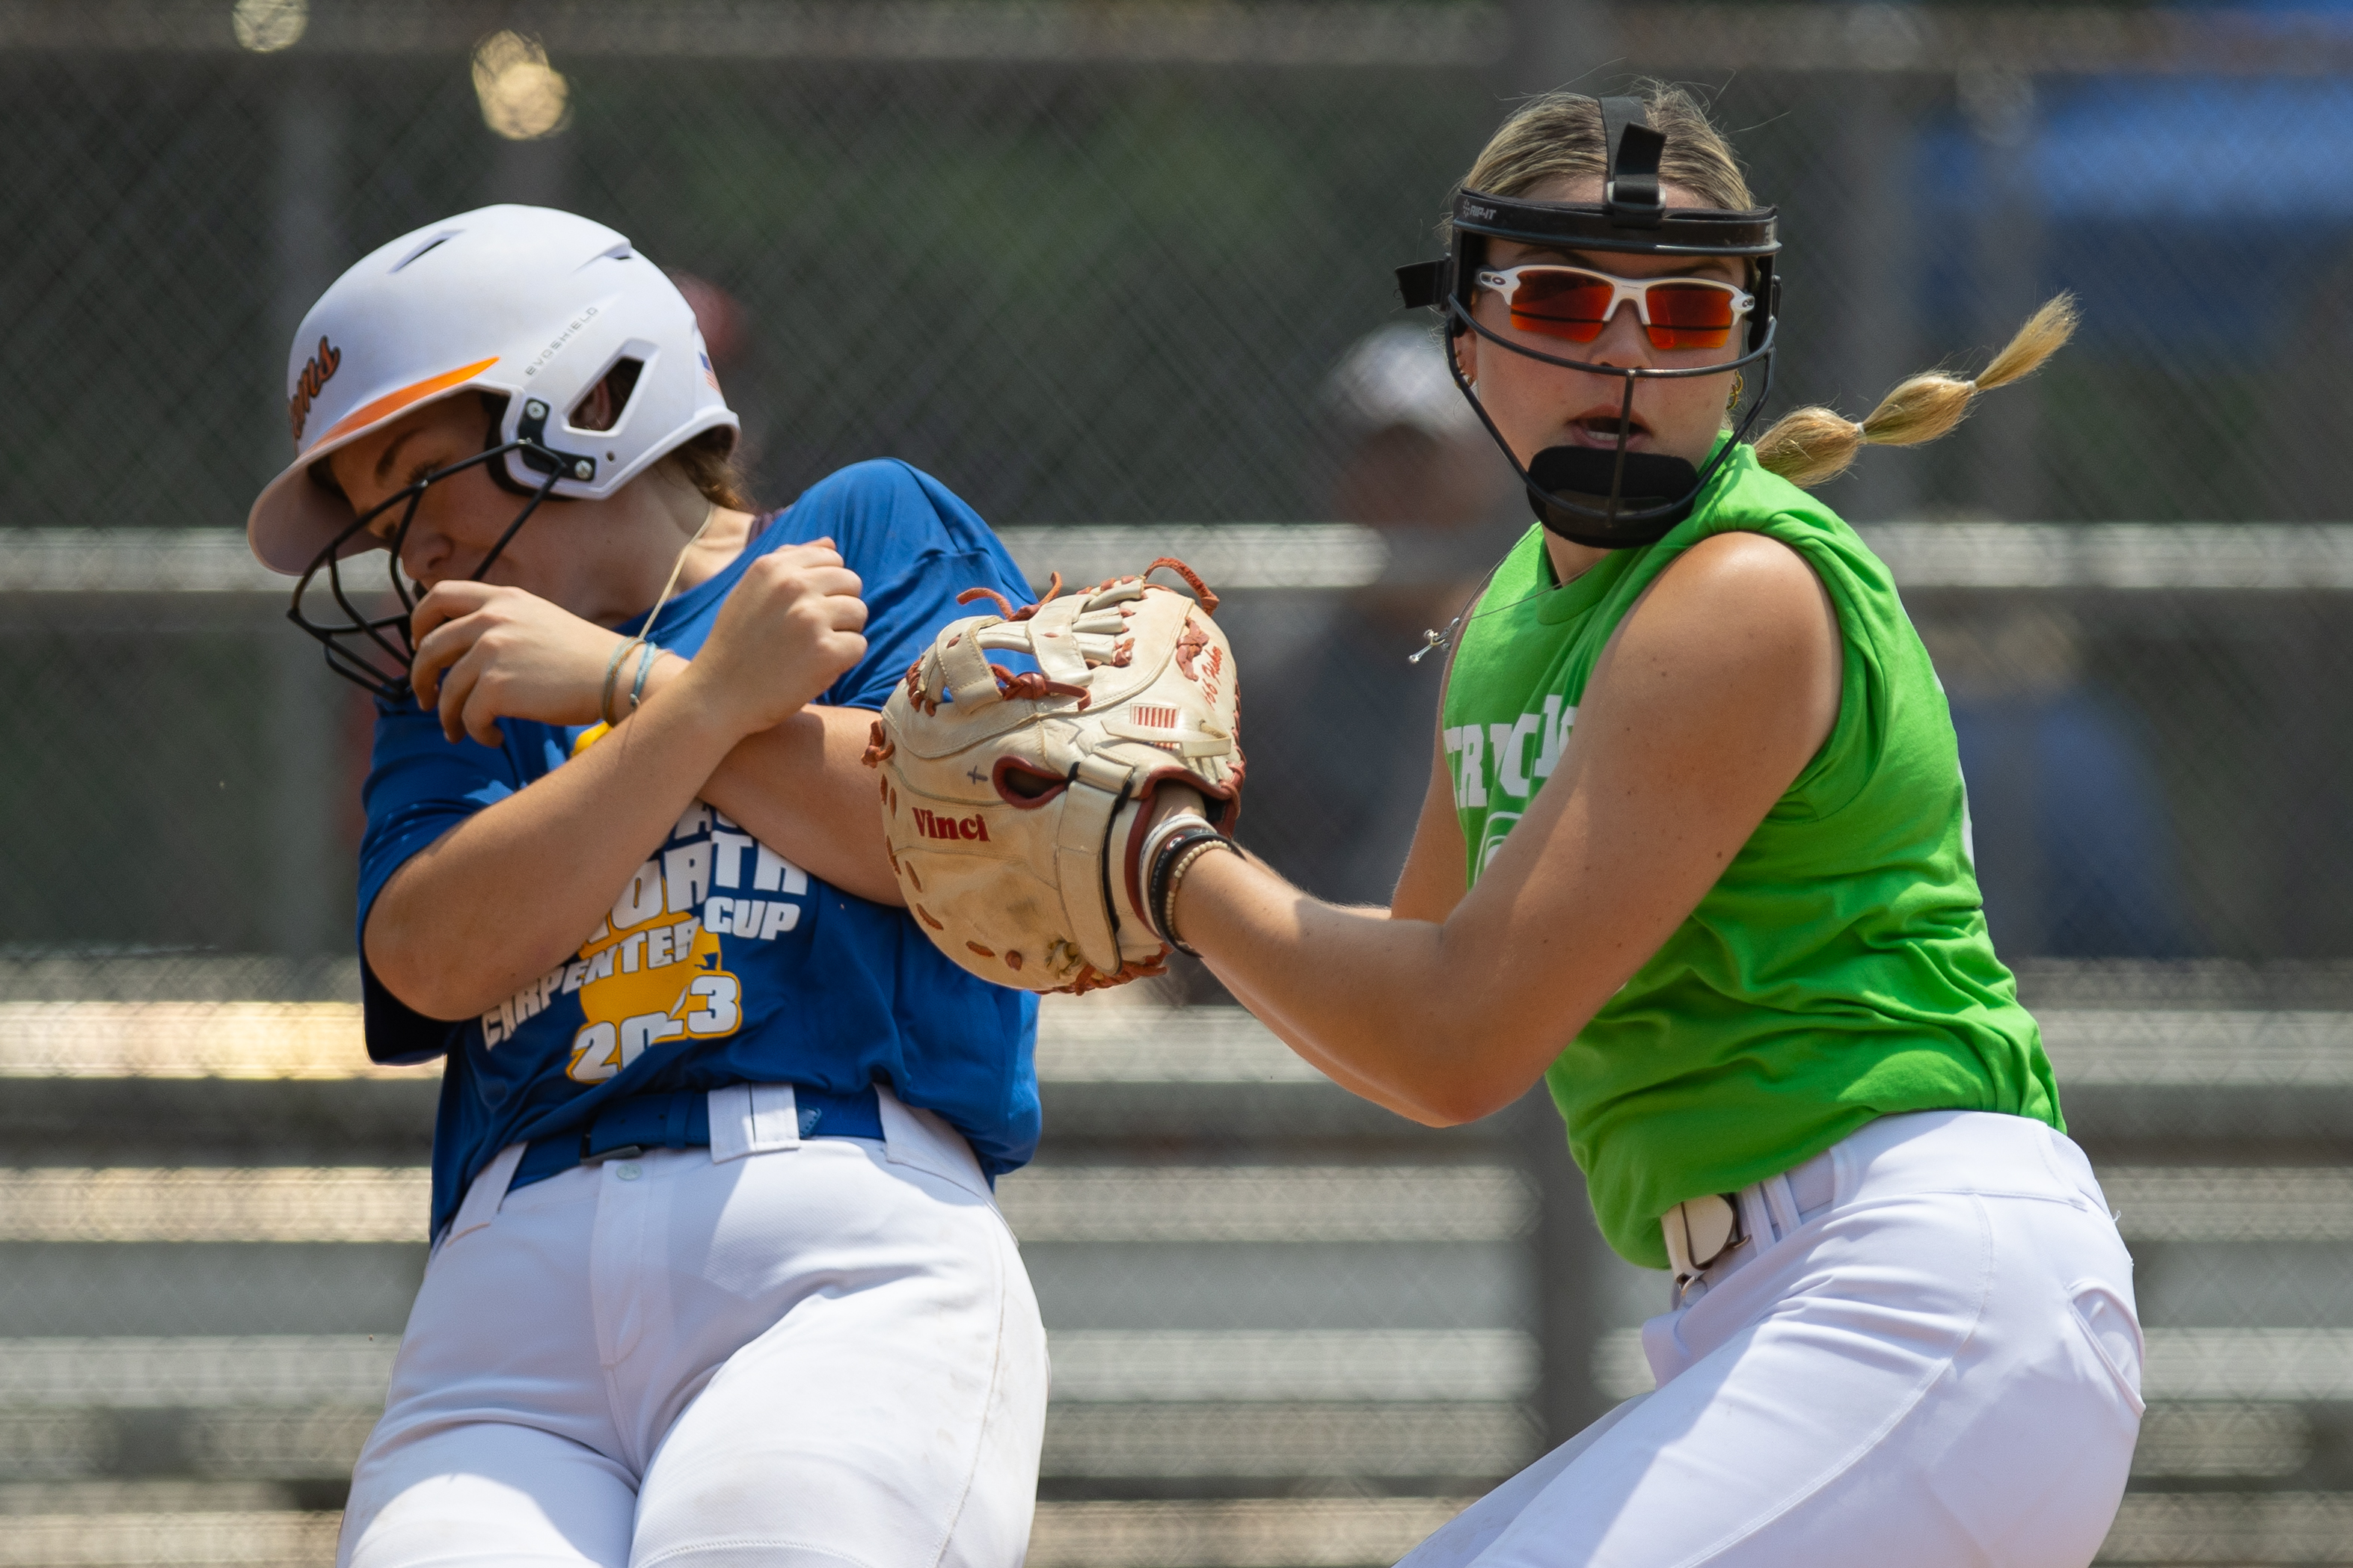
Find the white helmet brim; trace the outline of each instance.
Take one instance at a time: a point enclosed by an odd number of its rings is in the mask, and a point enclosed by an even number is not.
[[[426,379],[373,400],[329,428],[315,445],[281,470],[264,489],[248,513],[247,540],[255,556],[281,574],[299,575],[355,521],[353,509],[341,489],[314,477],[316,466],[343,447],[421,408],[470,390],[483,389],[481,378],[498,363],[496,356]],[[346,541],[338,554],[345,557],[379,546],[375,537],[363,533]]]
[[[465,213],[396,238],[363,258],[332,285],[306,316],[287,364],[288,411],[296,456],[263,489],[248,515],[248,546],[266,566],[298,576],[353,526],[354,511],[341,491],[312,478],[322,459],[427,405],[470,391],[502,395],[508,403],[492,442],[516,443],[499,475],[516,489],[575,500],[609,497],[679,446],[711,429],[741,427],[722,395],[691,306],[673,283],[617,231],[580,216],[546,208],[502,205]],[[611,428],[587,431],[569,425],[569,414],[625,360],[636,363],[635,382]],[[337,552],[346,556],[375,546],[370,535],[349,537]]]

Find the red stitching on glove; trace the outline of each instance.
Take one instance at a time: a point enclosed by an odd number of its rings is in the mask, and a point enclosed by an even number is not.
[[[1188,679],[1198,680],[1201,679],[1194,668],[1194,659],[1210,643],[1208,635],[1192,618],[1188,611],[1185,629],[1178,638],[1175,652],[1175,659],[1181,672]]]
[[[1008,700],[1042,700],[1053,696],[1075,696],[1081,699],[1079,707],[1082,711],[1091,703],[1092,693],[1084,687],[1051,680],[1040,672],[1026,671],[1017,675],[1002,667],[992,663],[989,668],[997,681],[1000,695]]]
[[[1180,575],[1193,589],[1204,612],[1213,615],[1219,602],[1219,597],[1187,563],[1176,558],[1164,556],[1155,559],[1146,570],[1146,574],[1165,567]]]
[[[1077,976],[1070,984],[1055,989],[1061,994],[1080,994],[1095,990],[1111,988],[1135,979],[1158,976],[1166,973],[1165,960],[1169,950],[1165,947],[1160,953],[1148,960],[1125,962],[1118,972],[1108,975],[1083,961]]]
[[[1049,589],[1038,601],[1016,613],[1008,618],[1016,621],[1028,619],[1035,616],[1043,605],[1057,597],[1062,592],[1063,581],[1060,574],[1057,571],[1051,573]]]
[[[1029,605],[1016,609],[1003,594],[992,588],[978,586],[966,590],[958,595],[955,602],[959,605],[969,604],[981,597],[987,597],[997,605],[1001,619],[1010,623],[1028,620],[1034,616],[1044,605],[1058,596],[1062,589],[1062,578],[1058,571],[1051,574],[1049,589],[1041,597]]]
[[[969,604],[982,597],[991,599],[998,607],[1000,616],[1008,621],[1014,618],[1014,608],[1006,595],[997,590],[984,586],[975,586],[958,595],[955,601],[960,605]]]

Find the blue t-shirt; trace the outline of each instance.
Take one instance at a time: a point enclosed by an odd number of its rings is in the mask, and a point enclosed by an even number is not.
[[[861,900],[809,875],[699,802],[637,872],[577,955],[473,1021],[428,1020],[393,997],[363,965],[367,1046],[375,1060],[408,1063],[448,1054],[435,1138],[432,1230],[453,1215],[466,1185],[505,1144],[578,1130],[611,1098],[654,1090],[712,1089],[737,1082],[789,1082],[841,1092],[881,1081],[907,1104],[935,1111],[964,1133],[991,1177],[1028,1162],[1041,1122],[1034,1068],[1035,997],[976,979],[934,949],[904,910]],[[729,567],[664,605],[655,637],[663,647],[691,658],[751,560],[778,548],[829,536],[863,583],[868,653],[818,699],[824,705],[876,710],[942,626],[968,613],[955,595],[983,584],[1026,603],[1028,586],[984,521],[936,481],[899,461],[870,461],[834,473],[772,519]],[[391,874],[459,823],[564,764],[581,730],[504,719],[502,746],[445,740],[434,711],[378,707],[360,872],[359,929]]]

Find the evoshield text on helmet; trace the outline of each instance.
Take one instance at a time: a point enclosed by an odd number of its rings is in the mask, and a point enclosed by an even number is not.
[[[1651,126],[1639,99],[1599,99],[1607,161],[1600,203],[1535,202],[1465,189],[1454,198],[1449,257],[1398,268],[1400,292],[1408,307],[1435,307],[1447,317],[1450,339],[1470,331],[1525,358],[1621,380],[1624,390],[1615,449],[1554,445],[1521,464],[1449,350],[1454,381],[1528,491],[1533,510],[1547,529],[1577,542],[1606,549],[1651,543],[1683,519],[1732,448],[1724,442],[1703,472],[1680,457],[1628,450],[1634,391],[1637,382],[1730,374],[1761,363],[1761,384],[1734,436],[1744,437],[1768,395],[1778,301],[1777,216],[1771,207],[1738,211],[1665,207],[1658,174],[1665,138]],[[1715,285],[1736,298],[1695,300],[1728,331],[1746,321],[1744,351],[1729,362],[1679,369],[1605,365],[1542,352],[1506,338],[1475,320],[1472,304],[1482,288],[1514,293],[1519,279],[1487,267],[1487,241],[1498,238],[1566,251],[1744,258],[1751,270],[1747,290]],[[1655,343],[1676,328],[1662,301],[1647,292],[1630,300]],[[1622,290],[1617,280],[1595,274],[1609,289],[1604,312],[1617,310]],[[1592,341],[1591,336],[1558,332],[1571,342]]]
[[[312,306],[297,335],[288,367],[288,415],[296,457],[264,489],[248,516],[248,545],[267,566],[300,578],[290,616],[325,644],[331,667],[389,700],[398,699],[412,658],[407,623],[417,595],[399,565],[399,548],[427,486],[479,464],[524,501],[472,574],[479,579],[544,500],[609,498],[675,448],[712,428],[739,428],[719,389],[692,309],[670,279],[612,228],[554,209],[499,205],[459,215],[394,239],[354,265]],[[488,396],[481,452],[420,479],[361,517],[326,473],[324,458],[429,403],[470,394]],[[391,602],[372,614],[343,577],[343,558],[388,543]],[[609,382],[611,409],[596,428],[578,422],[594,390]],[[305,603],[323,592],[335,607],[314,616]],[[378,518],[397,513],[388,540],[371,529]]]

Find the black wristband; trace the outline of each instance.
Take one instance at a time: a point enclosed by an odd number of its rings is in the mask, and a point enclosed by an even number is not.
[[[1159,846],[1147,870],[1145,884],[1145,912],[1162,940],[1174,942],[1168,933],[1163,902],[1169,891],[1170,875],[1178,853],[1187,846],[1221,836],[1205,823],[1172,833]]]
[[[1195,863],[1205,857],[1219,851],[1241,854],[1240,847],[1231,838],[1219,837],[1199,840],[1189,846],[1173,860],[1162,915],[1168,927],[1167,939],[1173,946],[1191,956],[1199,956],[1198,951],[1184,941],[1174,925],[1174,906],[1185,879]]]
[[[1187,954],[1198,956],[1198,952],[1176,934],[1173,920],[1173,901],[1180,881],[1179,871],[1199,854],[1216,846],[1240,851],[1229,838],[1207,825],[1172,834],[1156,853],[1147,877],[1146,912],[1160,938]]]

